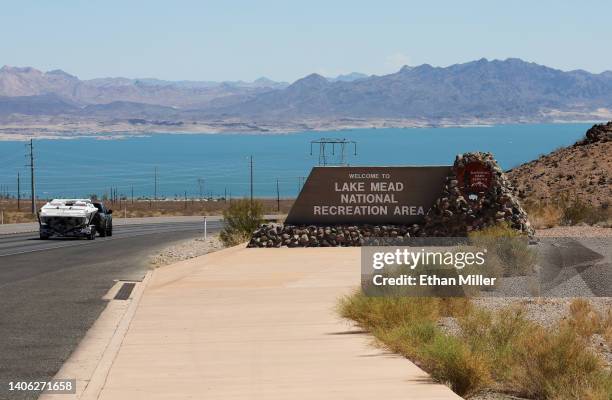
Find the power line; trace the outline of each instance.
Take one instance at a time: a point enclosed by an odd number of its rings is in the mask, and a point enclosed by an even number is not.
[[[35,168],[34,163],[34,152],[33,139],[30,139],[29,147],[29,155],[30,163],[26,166],[30,166],[31,180],[31,210],[32,214],[36,214],[35,191],[35,177],[34,172]]]
[[[277,200],[277,211],[280,211],[280,198],[279,183],[279,179],[277,178],[276,182]]]
[[[157,166],[155,166],[154,171],[154,199],[157,200]]]
[[[199,194],[199,200],[202,201],[203,191],[204,180],[202,178],[198,178]]]
[[[20,202],[21,198],[20,189],[20,173],[18,170],[17,175],[17,209],[20,210]]]
[[[250,159],[250,201],[252,207],[253,201],[253,157],[251,154]]]

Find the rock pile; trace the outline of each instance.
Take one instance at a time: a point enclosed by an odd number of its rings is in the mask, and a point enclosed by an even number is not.
[[[534,232],[528,221],[527,215],[513,193],[514,189],[490,153],[467,153],[457,156],[450,176],[448,176],[441,195],[426,215],[424,223],[420,225],[371,225],[349,226],[342,225],[332,226],[301,226],[274,224],[263,225],[254,232],[247,247],[334,247],[361,246],[367,238],[386,238],[385,244],[392,244],[395,237],[399,241],[404,238],[415,237],[465,237],[470,231],[478,230],[505,222],[518,231],[533,235]],[[487,177],[487,189],[472,198],[465,198],[465,192],[460,183],[464,180],[459,175],[471,164],[477,164],[483,168]]]
[[[399,240],[418,235],[421,228],[417,225],[410,226],[390,225],[330,226],[301,226],[274,224],[264,224],[254,232],[248,247],[344,247],[361,246],[365,238],[395,238]]]
[[[534,234],[533,228],[529,224],[527,215],[514,194],[514,189],[490,153],[467,153],[462,155],[458,155],[453,166],[453,173],[447,179],[442,195],[426,215],[423,230],[429,236],[462,237],[473,231],[496,225],[505,222],[515,229],[530,235]],[[474,200],[466,199],[459,185],[458,173],[470,163],[478,163],[491,170],[491,181],[488,189]]]

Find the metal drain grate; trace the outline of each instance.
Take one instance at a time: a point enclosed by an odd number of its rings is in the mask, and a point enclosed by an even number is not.
[[[118,291],[114,297],[115,300],[128,300],[129,297],[131,293],[135,286],[135,283],[124,283]]]

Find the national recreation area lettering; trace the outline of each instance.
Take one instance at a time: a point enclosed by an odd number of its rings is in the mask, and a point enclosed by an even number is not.
[[[297,225],[326,224],[408,224],[421,223],[430,208],[440,196],[446,180],[451,172],[451,166],[399,166],[393,167],[371,166],[319,166],[312,169],[284,223]]]
[[[423,216],[426,211],[422,204],[401,204],[397,196],[407,189],[405,183],[400,180],[394,180],[391,173],[347,173],[348,180],[333,181],[332,192],[336,194],[337,198],[331,205],[321,204],[316,204],[312,206],[313,215],[319,216]]]

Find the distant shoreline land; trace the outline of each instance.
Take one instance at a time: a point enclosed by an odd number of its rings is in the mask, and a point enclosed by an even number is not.
[[[152,125],[144,124],[137,127],[132,127],[123,123],[99,125],[94,123],[88,124],[37,125],[31,126],[24,125],[16,126],[0,126],[0,141],[26,141],[31,139],[60,140],[81,139],[86,138],[102,140],[117,140],[134,137],[147,137],[153,135],[172,135],[225,134],[276,135],[297,134],[307,132],[317,132],[344,131],[374,129],[408,129],[431,128],[480,128],[507,125],[547,123],[551,124],[600,123],[605,120],[590,119],[584,120],[552,121],[548,122],[542,121],[535,122],[527,121],[493,121],[487,122],[481,121],[470,123],[465,122],[459,123],[446,122],[441,124],[413,123],[409,121],[363,121],[359,123],[350,124],[345,122],[317,121],[311,125],[306,123],[294,124],[280,124],[276,126],[268,126],[264,129],[257,129],[250,127],[241,127],[242,124],[233,123],[211,126],[204,123],[170,130],[158,125]]]
[[[380,76],[355,73],[331,78],[311,74],[290,84],[261,78],[251,82],[165,81],[152,79],[105,78],[82,80],[61,70],[44,72],[28,67],[1,67],[0,72],[0,140],[25,140],[31,138],[60,139],[86,137],[109,139],[161,133],[199,134],[222,133],[281,134],[297,132],[376,128],[467,127],[513,124],[600,122],[612,119],[612,71],[595,74],[581,70],[563,71],[513,58],[503,60],[480,60],[443,67],[434,67],[426,64],[415,67],[404,66],[398,72]]]

